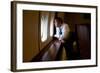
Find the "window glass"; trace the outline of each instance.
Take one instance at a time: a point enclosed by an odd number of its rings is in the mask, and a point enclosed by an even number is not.
[[[42,42],[46,41],[47,39],[48,26],[48,24],[49,12],[41,12],[41,38]]]

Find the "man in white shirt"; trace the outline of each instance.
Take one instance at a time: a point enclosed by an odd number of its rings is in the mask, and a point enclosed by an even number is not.
[[[64,47],[66,51],[66,54],[68,58],[67,59],[71,60],[72,58],[73,53],[71,52],[73,52],[72,49],[72,41],[71,43],[69,37],[70,39],[70,29],[67,23],[66,25],[60,17],[56,17],[54,21],[54,22],[56,29],[56,34],[53,36],[58,39],[61,44],[62,42],[61,48],[63,48]]]

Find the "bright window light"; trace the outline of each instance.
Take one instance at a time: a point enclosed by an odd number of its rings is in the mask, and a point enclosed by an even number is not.
[[[48,22],[49,12],[41,12],[41,38],[42,42],[46,41],[47,39],[47,34],[48,30],[47,32],[48,28]]]
[[[54,24],[53,25],[54,19],[54,13],[51,13],[50,25],[50,36],[52,37],[53,36],[53,32]]]

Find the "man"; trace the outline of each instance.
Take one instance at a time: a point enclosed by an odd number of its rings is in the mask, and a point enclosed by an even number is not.
[[[67,59],[72,60],[73,52],[72,54],[72,50],[73,46],[72,48],[72,42],[70,40],[70,29],[67,23],[66,25],[60,17],[56,17],[54,21],[54,22],[56,29],[56,34],[53,36],[58,39],[61,44],[61,48],[59,49],[62,49],[64,47],[66,51]]]

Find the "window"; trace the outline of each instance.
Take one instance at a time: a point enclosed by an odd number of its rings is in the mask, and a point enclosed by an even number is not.
[[[47,40],[48,27],[48,24],[49,12],[41,12],[41,41],[43,42]]]

